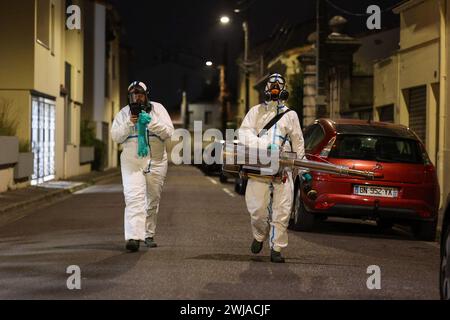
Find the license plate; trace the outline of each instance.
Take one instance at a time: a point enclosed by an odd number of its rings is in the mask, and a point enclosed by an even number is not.
[[[383,187],[371,186],[355,185],[354,188],[354,194],[359,195],[367,196],[380,197],[397,198],[398,196],[398,189],[396,188]]]

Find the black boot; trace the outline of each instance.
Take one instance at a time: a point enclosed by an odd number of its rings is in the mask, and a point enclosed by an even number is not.
[[[131,239],[127,241],[126,245],[126,249],[131,252],[137,252],[139,250],[140,242],[139,240],[135,240]]]
[[[272,249],[271,250],[271,262],[278,263],[285,263],[285,259],[282,257],[281,252],[278,252]]]
[[[251,245],[251,251],[253,254],[257,254],[261,252],[263,246],[263,242],[260,242],[255,239],[254,239]]]
[[[146,246],[150,248],[157,247],[157,245],[153,238],[154,237],[147,237],[145,240],[145,242]]]

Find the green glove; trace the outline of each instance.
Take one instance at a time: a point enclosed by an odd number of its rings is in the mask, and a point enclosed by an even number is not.
[[[143,111],[139,114],[138,123],[137,121],[138,137],[138,156],[141,157],[146,157],[149,153],[147,139],[147,133],[146,128],[147,130],[147,126],[151,121],[152,119],[150,115],[144,111]]]
[[[149,124],[151,122],[152,118],[147,112],[143,111],[140,112],[138,120],[139,123],[144,125],[145,126]]]

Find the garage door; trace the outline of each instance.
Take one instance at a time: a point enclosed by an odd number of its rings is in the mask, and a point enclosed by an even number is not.
[[[426,86],[422,86],[418,87],[409,89],[409,101],[408,105],[409,117],[409,128],[417,134],[424,144],[426,144]]]

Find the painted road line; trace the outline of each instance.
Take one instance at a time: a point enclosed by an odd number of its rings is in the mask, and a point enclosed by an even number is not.
[[[226,188],[223,188],[223,191],[229,195],[229,196],[234,197],[235,197],[235,194]]]
[[[212,183],[216,185],[218,184],[218,182],[212,178],[211,177],[207,177],[208,180]]]

